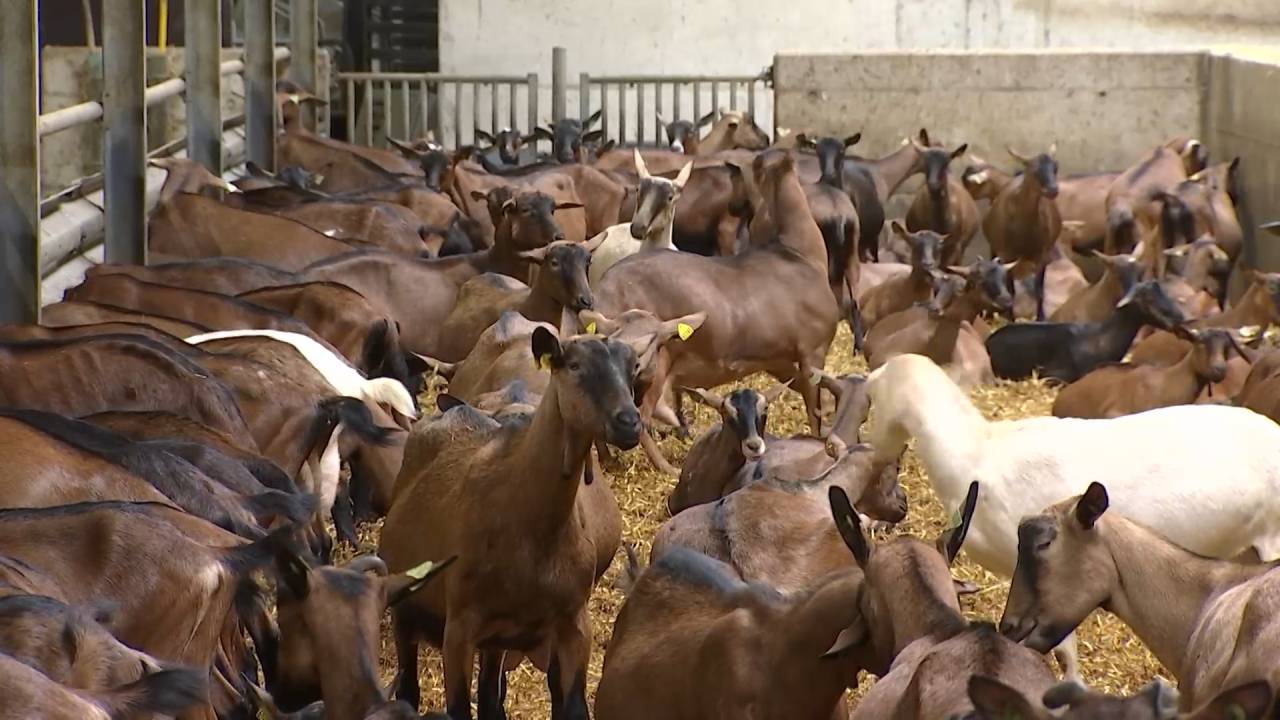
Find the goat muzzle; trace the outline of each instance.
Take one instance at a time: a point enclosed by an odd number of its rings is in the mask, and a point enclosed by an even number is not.
[[[628,408],[615,414],[610,420],[606,427],[605,438],[608,443],[623,450],[628,450],[633,448],[638,444],[642,430],[642,425],[639,413],[635,408]]]

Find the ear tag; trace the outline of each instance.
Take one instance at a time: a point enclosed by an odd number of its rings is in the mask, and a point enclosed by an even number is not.
[[[409,570],[405,571],[405,575],[416,580],[421,580],[427,576],[435,566],[437,564],[431,561],[427,561]]]
[[[300,95],[296,94],[291,94],[287,96],[291,102],[296,104],[300,102]]]
[[[539,357],[537,363],[539,369],[546,370],[550,370],[551,366],[551,358],[550,354],[544,354]]]
[[[960,527],[962,523],[962,518],[961,509],[959,507],[951,513],[948,522],[947,529],[952,529]]]
[[[681,341],[687,341],[694,332],[694,328],[690,325],[682,322],[677,324],[677,334]]]
[[[597,326],[595,321],[587,323],[586,330],[586,334],[596,334],[596,330]]]
[[[815,386],[819,384],[822,376],[819,372],[815,370],[811,375],[809,379],[810,384]]]
[[[255,716],[255,720],[272,720],[269,714],[269,711],[265,707],[261,707],[257,709]]]

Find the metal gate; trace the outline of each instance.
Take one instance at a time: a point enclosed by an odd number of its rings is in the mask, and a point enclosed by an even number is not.
[[[587,118],[597,109],[601,111],[601,125],[606,137],[624,143],[665,145],[664,129],[658,118],[668,122],[681,119],[695,121],[704,116],[704,111],[718,113],[724,109],[745,111],[755,117],[757,123],[773,136],[771,72],[767,70],[755,76],[687,76],[637,75],[599,76],[581,73],[579,83],[579,112],[581,118]]]

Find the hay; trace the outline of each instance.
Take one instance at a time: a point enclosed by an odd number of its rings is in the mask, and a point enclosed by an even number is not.
[[[1116,618],[1099,610],[1082,625],[1079,633],[1082,673],[1087,683],[1109,693],[1135,692],[1156,674],[1169,675],[1131,632]],[[647,559],[650,541],[659,525],[666,519],[665,500],[676,481],[653,470],[639,450],[619,455],[622,469],[610,478],[622,513],[624,542],[634,543],[642,559]],[[1010,419],[1049,414],[1055,390],[1041,382],[1033,380],[976,389],[971,396],[989,419]],[[908,518],[894,531],[932,539],[941,531],[948,515],[937,501],[914,454],[908,450],[902,469],[902,481],[911,502]],[[592,704],[613,624],[624,598],[614,587],[620,563],[619,559],[592,594],[590,606],[594,643],[588,678],[589,700]],[[526,663],[508,676],[507,715],[514,720],[543,720],[550,717],[546,678]],[[978,594],[962,598],[962,605],[970,619],[999,621],[1009,586],[975,565],[962,553],[954,574],[983,588]],[[424,645],[420,657],[420,682],[425,708],[443,708],[443,676],[438,652]],[[770,432],[783,436],[807,431],[802,403],[794,393],[787,393],[770,411]],[[842,327],[828,359],[827,372],[842,373],[865,370],[864,361],[851,355],[849,334]],[[381,673],[385,683],[395,672],[395,650],[387,623],[382,634]],[[669,437],[658,441],[669,460],[679,466],[693,441]],[[698,405],[689,416],[697,434],[717,420],[713,412]],[[362,528],[362,552],[375,550],[377,526]],[[746,384],[761,390],[772,383],[768,378],[759,377]],[[864,679],[852,696],[860,696],[872,682]],[[433,396],[425,399],[433,407]]]

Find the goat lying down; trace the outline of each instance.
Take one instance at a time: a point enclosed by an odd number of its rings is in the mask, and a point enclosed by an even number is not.
[[[970,482],[981,479],[984,489],[965,548],[978,564],[1001,577],[1012,577],[1017,557],[1019,520],[1058,500],[1082,492],[1092,480],[1112,487],[1116,505],[1126,514],[1194,552],[1211,557],[1232,558],[1253,547],[1264,561],[1280,558],[1280,427],[1261,415],[1242,408],[1202,405],[1169,407],[1107,420],[1044,418],[988,422],[959,387],[929,359],[915,354],[894,357],[867,378],[875,419],[867,438],[885,462],[897,457],[911,437],[943,507],[958,507]],[[1073,669],[1070,645],[1063,660]]]

